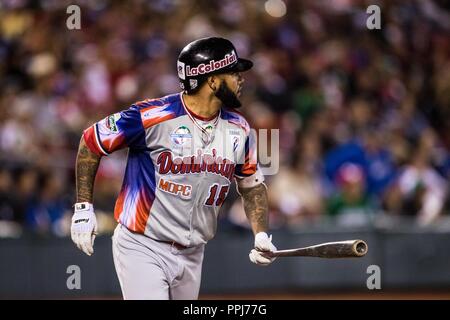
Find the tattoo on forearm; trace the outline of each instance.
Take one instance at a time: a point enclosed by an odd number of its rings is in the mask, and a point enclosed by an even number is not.
[[[263,183],[252,188],[239,188],[239,192],[241,193],[243,200],[245,213],[251,224],[253,230],[255,234],[262,231],[267,231],[268,227],[268,208],[267,193],[266,188]]]
[[[88,202],[93,203],[93,192],[95,177],[97,172],[101,157],[90,151],[82,138],[79,148],[77,157],[76,168],[76,180],[77,198],[77,202]]]

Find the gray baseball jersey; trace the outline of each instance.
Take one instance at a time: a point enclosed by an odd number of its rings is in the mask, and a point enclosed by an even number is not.
[[[129,109],[109,116],[85,130],[84,138],[90,150],[100,155],[107,155],[121,148],[129,148],[128,159],[122,188],[117,199],[114,212],[116,220],[133,232],[140,233],[156,240],[173,241],[188,247],[204,244],[215,235],[219,210],[228,193],[231,182],[236,177],[239,184],[248,187],[262,183],[264,179],[256,162],[256,146],[250,134],[250,127],[242,115],[235,110],[222,107],[218,116],[213,119],[205,119],[197,116],[184,105],[182,92],[157,99],[145,100],[132,105]]]

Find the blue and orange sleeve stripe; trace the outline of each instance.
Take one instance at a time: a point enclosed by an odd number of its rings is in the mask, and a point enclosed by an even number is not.
[[[96,130],[96,124],[95,124],[84,130],[83,134],[83,138],[88,148],[94,153],[99,156],[109,155],[108,154],[100,143]]]

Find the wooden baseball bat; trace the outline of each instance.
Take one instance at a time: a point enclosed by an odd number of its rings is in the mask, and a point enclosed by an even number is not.
[[[367,243],[362,240],[348,240],[344,241],[341,241],[324,243],[306,247],[291,249],[283,250],[279,250],[271,252],[264,252],[264,254],[270,257],[285,257],[302,256],[309,257],[332,258],[341,258],[358,257],[362,257],[367,254],[368,248]]]

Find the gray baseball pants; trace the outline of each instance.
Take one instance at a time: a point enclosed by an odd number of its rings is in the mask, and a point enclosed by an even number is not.
[[[131,232],[123,224],[118,224],[113,235],[112,242],[114,263],[124,299],[139,300],[193,300],[198,298],[201,279],[201,274],[204,251],[204,245],[183,249],[178,249],[171,244],[154,240],[144,235]]]

